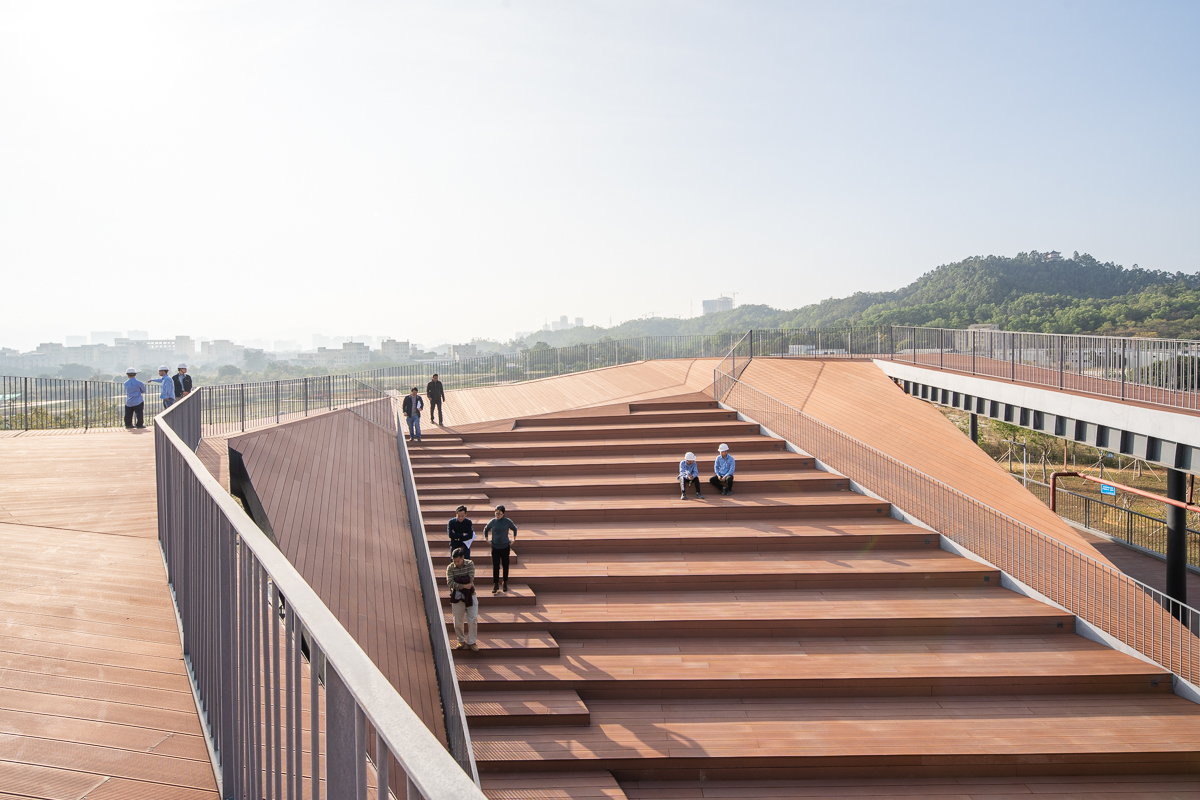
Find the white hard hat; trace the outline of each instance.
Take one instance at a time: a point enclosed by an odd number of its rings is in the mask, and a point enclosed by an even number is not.
[[[133,374],[137,374],[137,369],[133,367],[131,367],[127,369],[126,374],[128,375]]]
[[[162,365],[157,369],[160,371],[169,371],[169,367],[166,364]]]
[[[689,451],[690,452],[685,453],[685,460],[694,461],[696,457],[694,453]]]
[[[728,445],[724,443],[721,443],[718,448],[718,452],[727,452],[729,449]]]
[[[179,369],[186,369],[187,365],[185,363],[181,363],[177,365]]]

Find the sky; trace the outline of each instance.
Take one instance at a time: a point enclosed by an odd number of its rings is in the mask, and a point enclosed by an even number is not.
[[[1151,269],[1200,271],[1200,4],[1140,2],[752,2],[462,0],[365,2],[72,2],[0,0],[0,346],[23,348],[99,330],[145,329],[153,336],[311,341],[312,333],[385,335],[427,343],[509,338],[565,314],[602,326],[637,317],[699,315],[701,300],[736,291],[736,302],[794,308],[832,296],[898,288],[938,265],[971,256],[1055,249]]]

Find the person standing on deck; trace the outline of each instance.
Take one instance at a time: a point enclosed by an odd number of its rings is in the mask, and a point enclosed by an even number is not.
[[[467,509],[465,505],[459,505],[456,510],[456,516],[448,521],[447,530],[452,554],[456,549],[462,549],[466,558],[470,559],[470,549],[476,537],[473,528],[473,523],[467,516]]]
[[[506,515],[505,505],[497,505],[494,514],[495,518],[487,523],[484,530],[485,541],[490,539],[492,550],[493,578],[493,594],[503,591],[508,592],[507,585],[509,573],[511,545],[517,537],[517,527]],[[503,584],[501,589],[501,564],[503,568]]]
[[[424,406],[424,402],[418,393],[417,387],[412,387],[409,396],[405,397],[401,407],[407,421],[409,432],[409,441],[421,442],[420,413]]]
[[[476,652],[480,649],[477,643],[477,633],[479,606],[473,583],[475,572],[474,563],[465,557],[464,549],[453,550],[451,563],[447,566],[446,581],[450,591],[450,596],[455,632],[458,643],[456,649],[462,650],[468,648]]]
[[[722,496],[732,496],[732,487],[734,479],[735,465],[735,460],[729,453],[729,448],[727,444],[723,443],[718,446],[718,456],[714,463],[714,476],[710,477],[709,482],[714,486],[720,489]]]
[[[185,363],[179,363],[177,369],[177,374],[172,377],[175,393],[175,398],[179,399],[189,394],[192,389],[192,378],[187,372],[187,367]]]
[[[442,383],[439,379],[439,375],[434,373],[430,382],[428,382],[426,389],[426,395],[429,401],[430,413],[430,420],[433,424],[435,410],[437,413],[438,420],[436,424],[440,426],[444,423],[444,419],[442,411],[442,404],[445,397],[445,391]]]
[[[145,384],[136,378],[137,372],[136,368],[130,367],[126,373],[128,377],[124,385],[127,396],[125,405],[124,420],[126,429],[144,428],[144,399],[147,388]]]
[[[679,479],[681,490],[681,499],[686,501],[687,497],[686,491],[689,485],[694,486],[695,492],[697,499],[703,499],[698,478],[698,469],[693,452],[686,452],[684,459],[679,465]]]
[[[168,408],[175,402],[175,386],[169,374],[169,366],[163,365],[158,370],[159,378],[150,379],[150,382],[160,382],[160,397],[164,409]]]

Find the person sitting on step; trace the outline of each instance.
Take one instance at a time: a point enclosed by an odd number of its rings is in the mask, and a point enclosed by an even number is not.
[[[695,454],[689,451],[685,455],[684,460],[679,463],[679,479],[681,490],[681,499],[686,501],[687,497],[686,491],[689,484],[694,486],[695,492],[697,499],[704,499],[701,493]]]
[[[735,460],[729,453],[729,448],[727,444],[723,443],[718,446],[718,455],[714,463],[714,476],[710,477],[709,482],[714,486],[720,489],[721,495],[726,496],[732,495],[732,487],[734,479],[735,465]]]

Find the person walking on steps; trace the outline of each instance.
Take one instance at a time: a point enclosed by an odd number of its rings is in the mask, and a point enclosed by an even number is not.
[[[735,460],[729,453],[729,448],[727,444],[723,443],[718,446],[718,455],[714,463],[714,476],[710,477],[709,482],[720,490],[722,496],[728,496],[732,495],[735,467]]]
[[[409,395],[404,398],[402,405],[402,410],[407,422],[409,433],[409,441],[421,442],[420,413],[424,406],[424,402],[420,396],[417,387],[412,387]]]
[[[467,516],[467,508],[464,504],[456,508],[456,516],[448,521],[447,528],[451,552],[460,549],[464,551],[465,558],[470,559],[470,549],[475,539],[473,523]]]
[[[698,478],[698,469],[695,454],[689,451],[685,455],[684,460],[679,463],[679,479],[681,490],[681,499],[686,501],[687,497],[686,491],[689,485],[694,486],[695,492],[697,499],[703,499]]]
[[[164,410],[168,408],[174,403],[176,396],[174,383],[172,379],[169,375],[169,366],[163,365],[158,370],[159,378],[151,378],[149,382],[160,382],[160,397]]]
[[[127,381],[123,384],[127,395],[124,416],[125,429],[144,428],[144,399],[147,388],[145,384],[136,378],[137,372],[136,368],[130,367],[127,371]]]
[[[477,634],[479,606],[474,587],[475,568],[473,562],[467,559],[463,548],[453,550],[451,563],[447,566],[446,581],[449,588],[451,605],[458,650],[467,649],[478,652]]]
[[[484,530],[485,540],[491,540],[493,573],[493,594],[503,591],[508,592],[507,585],[509,572],[511,545],[517,537],[517,527],[506,515],[505,506],[499,505],[495,507],[494,519],[488,522]],[[501,585],[501,564],[503,568],[503,582]]]
[[[434,422],[435,410],[438,418],[436,424],[440,426],[444,424],[444,419],[442,411],[442,404],[445,397],[445,391],[437,373],[434,373],[426,388],[426,395],[429,401],[430,415],[430,423]]]

